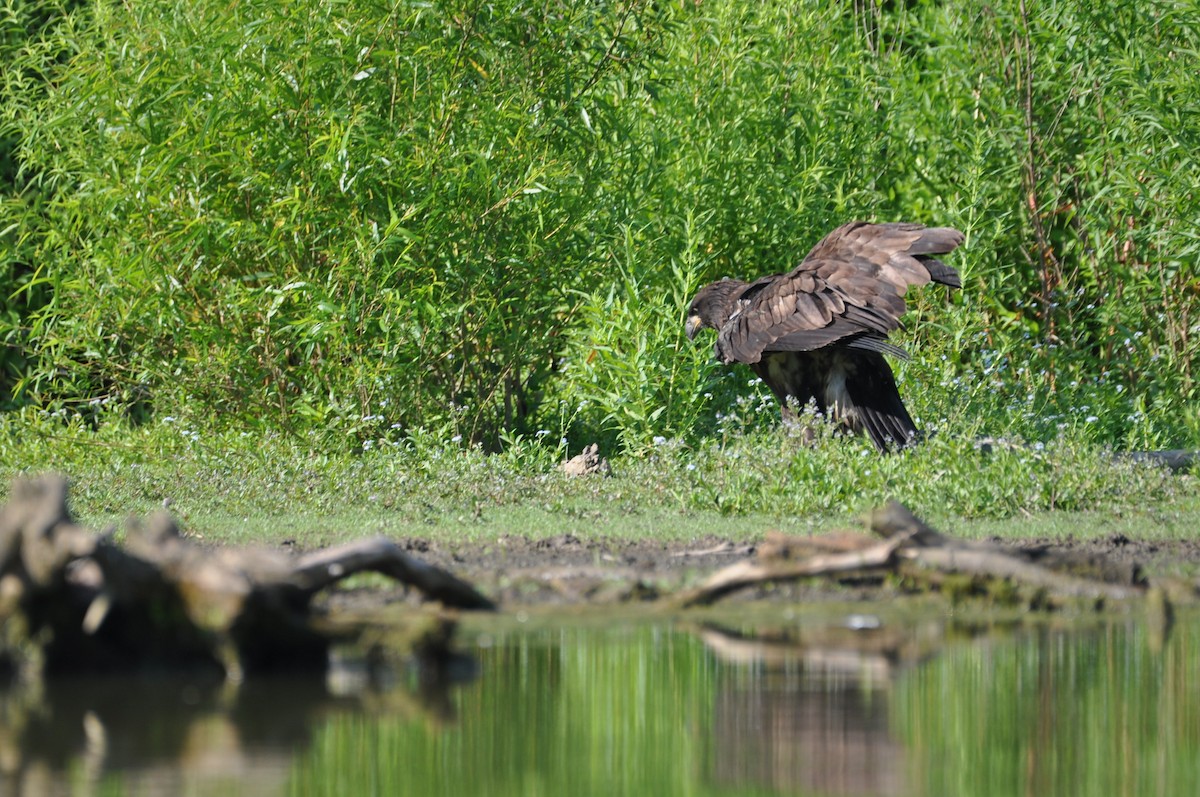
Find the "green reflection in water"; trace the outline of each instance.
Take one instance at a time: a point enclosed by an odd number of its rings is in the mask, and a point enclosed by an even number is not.
[[[45,692],[0,689],[0,796],[45,797],[62,794],[164,797],[423,795],[957,795],[1196,795],[1200,786],[1200,617],[1181,617],[1166,644],[1143,625],[1125,621],[1064,630],[1044,625],[989,635],[934,615],[857,632],[812,618],[778,623],[786,633],[763,640],[652,621],[586,628],[517,630],[467,637],[466,650],[479,658],[479,679],[449,691],[421,690],[419,674],[401,671],[393,682],[332,692],[320,681],[281,678],[240,686],[76,678],[47,685]]]
[[[705,793],[682,785],[695,782],[710,752],[705,746],[718,667],[693,635],[658,627],[641,627],[617,631],[560,630],[508,635],[478,650],[482,680],[457,692],[457,724],[446,728],[360,717],[342,717],[332,722],[315,741],[312,754],[298,767],[293,790],[296,795],[346,793],[581,795]]]
[[[954,648],[897,681],[892,700],[895,735],[908,745],[909,770],[919,793],[953,795],[1200,795],[1200,625],[1194,620],[1177,625],[1168,643],[1160,649],[1143,624],[1115,625],[1085,636],[1045,630],[1021,641],[995,645],[984,643]]]
[[[859,671],[873,673],[867,682],[842,665],[818,673],[805,653],[772,665],[723,663],[691,633],[658,626],[623,631],[563,630],[510,635],[479,651],[483,677],[457,695],[457,723],[447,727],[359,715],[337,716],[319,731],[310,750],[297,763],[289,792],[296,795],[355,794],[476,794],[499,795],[682,794],[1193,795],[1200,781],[1200,643],[1200,625],[1181,622],[1165,648],[1155,653],[1145,628],[1130,622],[1087,633],[1035,630],[1009,638],[957,643],[923,663],[884,672],[864,658]]]

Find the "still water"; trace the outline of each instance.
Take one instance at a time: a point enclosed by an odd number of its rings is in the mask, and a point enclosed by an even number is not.
[[[279,679],[235,686],[160,680],[72,680],[30,689],[0,689],[0,795],[18,797],[69,795],[568,795],[1200,795],[1200,617],[1179,617],[1169,634],[1136,618],[1101,622],[967,623],[944,616],[892,619],[852,609],[802,617],[775,608],[685,623],[663,620],[470,620],[460,636],[463,658],[439,675],[417,667],[372,669],[346,660],[324,680]]]

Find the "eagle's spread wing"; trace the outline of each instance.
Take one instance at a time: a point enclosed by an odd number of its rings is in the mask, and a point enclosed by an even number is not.
[[[810,351],[840,342],[842,346],[903,355],[902,350],[885,342],[886,334],[898,328],[906,306],[903,298],[909,286],[936,282],[961,288],[959,273],[932,256],[950,252],[964,240],[960,232],[951,228],[927,228],[919,224],[851,222],[836,229],[817,244],[797,267],[785,275],[760,279],[740,293],[738,307],[718,331],[717,356],[723,362],[757,363],[765,352]]]
[[[700,288],[689,308],[685,329],[690,339],[702,328],[717,329],[716,356],[723,363],[746,362],[779,399],[785,420],[793,414],[788,402],[811,405],[849,430],[867,433],[880,451],[910,444],[919,432],[904,405],[884,354],[905,356],[904,351],[886,341],[889,333],[898,328],[906,308],[904,297],[909,287],[933,281],[961,288],[959,273],[934,257],[954,250],[963,240],[962,233],[950,228],[926,228],[918,224],[853,222],[834,230],[812,249],[799,266],[786,274],[763,277],[752,283],[727,278]]]

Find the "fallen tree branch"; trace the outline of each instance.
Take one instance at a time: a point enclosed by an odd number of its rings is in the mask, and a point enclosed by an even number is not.
[[[1173,473],[1189,470],[1195,466],[1200,460],[1200,451],[1180,449],[1170,450],[1122,452],[1114,452],[1114,459],[1124,459],[1136,462],[1149,463],[1165,467]]]
[[[428,564],[406,553],[389,540],[380,537],[352,543],[302,556],[291,571],[286,582],[308,594],[312,594],[356,572],[371,571],[381,573],[418,589],[430,598],[457,608],[495,610],[495,604],[466,582],[446,571]]]
[[[1056,563],[1067,569],[1077,563],[1067,559],[1047,558],[1047,565],[1030,562],[1022,556],[1009,553],[990,543],[957,539],[938,532],[927,525],[899,502],[891,500],[871,515],[871,529],[889,540],[899,535],[907,535],[912,543],[899,552],[899,557],[925,567],[946,572],[966,573],[991,578],[1008,579],[1036,588],[1042,588],[1067,598],[1104,598],[1124,600],[1145,595],[1144,587],[1130,583],[1113,583],[1097,578],[1082,578],[1051,566]]]
[[[882,568],[891,562],[898,548],[908,539],[901,536],[859,551],[814,556],[792,562],[768,562],[742,561],[718,571],[700,586],[675,598],[683,608],[700,605],[707,605],[731,593],[752,586],[769,582],[795,580],[803,578]]]
[[[232,679],[248,669],[324,667],[335,633],[317,619],[311,605],[314,594],[355,573],[374,570],[417,589],[426,597],[450,608],[495,609],[495,605],[468,583],[446,571],[415,558],[384,538],[369,539],[295,558],[279,550],[199,546],[183,537],[170,515],[160,512],[144,523],[130,521],[125,545],[117,545],[111,532],[96,534],[75,524],[66,510],[67,480],[50,476],[14,482],[9,501],[0,511],[0,623],[21,631],[0,638],[0,669],[15,656],[42,663],[51,670],[128,669],[146,666],[218,666]]]
[[[873,513],[870,522],[871,530],[885,538],[883,543],[871,543],[870,539],[842,531],[818,537],[797,537],[771,536],[759,549],[758,561],[742,561],[718,571],[700,586],[677,595],[673,601],[682,607],[706,605],[739,590],[766,583],[860,572],[898,572],[924,581],[927,586],[938,587],[944,583],[922,575],[921,570],[963,574],[981,582],[1005,582],[1028,587],[1059,598],[1086,598],[1122,601],[1146,595],[1146,585],[1138,580],[1139,568],[1041,553],[1042,561],[1035,562],[1021,552],[1012,553],[987,542],[959,540],[934,530],[894,499]]]
[[[901,550],[897,556],[924,567],[947,572],[965,573],[990,578],[1007,579],[1032,587],[1045,589],[1057,595],[1070,598],[1105,598],[1119,601],[1143,596],[1146,592],[1142,589],[1073,577],[994,551],[944,547],[938,548],[917,547]]]

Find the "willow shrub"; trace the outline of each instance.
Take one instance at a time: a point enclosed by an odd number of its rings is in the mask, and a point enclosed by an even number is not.
[[[79,1],[24,3],[9,1],[0,6],[0,60],[5,66],[0,72],[0,411],[14,405],[14,387],[31,369],[36,356],[29,344],[27,322],[49,300],[47,289],[33,284],[34,265],[25,250],[31,234],[42,226],[42,204],[36,192],[27,192],[27,178],[20,174],[18,151],[21,143],[21,126],[3,123],[12,120],[14,112],[23,109],[23,100],[46,84],[52,70],[69,52],[68,41],[74,38],[69,26],[61,31],[57,24]]]
[[[881,16],[876,38],[897,64],[895,130],[895,213],[922,216],[921,208],[950,205],[952,218],[968,233],[964,318],[952,319],[954,345],[947,353],[958,373],[980,387],[966,398],[979,410],[1007,417],[1024,433],[1044,437],[1067,425],[1092,427],[1093,438],[1136,448],[1200,442],[1197,420],[1197,297],[1200,293],[1200,241],[1193,230],[1200,215],[1200,170],[1195,147],[1200,132],[1200,91],[1192,62],[1200,44],[1200,14],[1193,5],[1170,2],[1090,4],[1081,2],[1027,3],[1016,1],[980,8],[958,3],[923,4],[906,13]]]
[[[81,399],[142,394],[161,407],[267,418],[270,425],[341,421],[363,437],[379,428],[436,425],[480,441],[525,424],[580,286],[592,284],[599,262],[595,227],[605,227],[607,207],[596,196],[609,167],[581,109],[592,93],[637,73],[662,26],[646,9],[516,2],[489,5],[255,0],[238,4],[159,0],[139,4],[101,3],[63,20],[60,30],[87,22],[67,63],[8,116],[22,138],[23,169],[51,203],[44,231],[24,249],[54,300],[32,318],[32,339],[42,361],[24,386],[31,394]]]
[[[574,438],[605,438],[642,450],[659,437],[696,439],[742,411],[748,371],[715,369],[707,361],[710,340],[681,341],[682,310],[694,285],[726,275],[751,276],[788,269],[826,231],[851,216],[957,225],[968,238],[953,260],[965,276],[963,292],[915,291],[904,343],[917,355],[900,369],[903,390],[926,425],[1045,439],[1065,430],[1121,447],[1200,443],[1195,383],[1200,199],[1194,66],[1200,20],[1191,5],[1161,0],[1137,4],[928,2],[899,4],[455,2],[149,0],[65,9],[23,46],[6,34],[14,68],[5,70],[2,131],[17,167],[0,226],[0,278],[10,310],[0,324],[16,358],[18,400],[42,403],[106,401],[170,413],[258,418],[268,427],[317,426],[359,441],[412,431],[480,441],[569,427]]]
[[[695,289],[712,278],[754,276],[789,269],[834,223],[849,216],[874,216],[881,197],[877,182],[886,170],[886,118],[878,113],[877,102],[883,83],[882,65],[856,36],[856,18],[817,4],[706,3],[683,14],[662,47],[654,72],[659,77],[642,113],[630,118],[628,134],[641,143],[642,179],[628,187],[640,197],[631,207],[630,223],[636,231],[635,245],[614,252],[607,280],[594,290],[578,328],[569,338],[563,380],[556,386],[591,437],[610,433],[625,449],[646,450],[659,438],[693,440],[715,432],[730,414],[744,414],[736,398],[754,390],[749,370],[712,368],[712,337],[706,333],[692,343],[683,338],[683,315]],[[763,423],[779,417],[774,410],[758,415]]]

